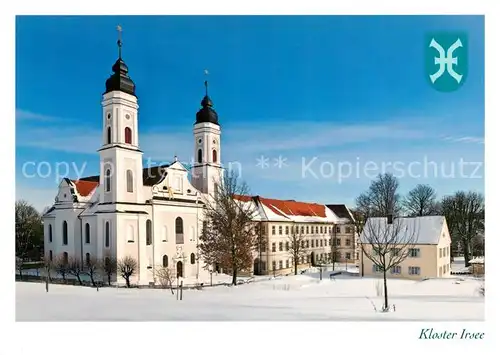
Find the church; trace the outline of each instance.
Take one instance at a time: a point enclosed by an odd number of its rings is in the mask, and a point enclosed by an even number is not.
[[[122,40],[118,39],[119,56],[112,68],[112,73],[105,83],[105,90],[102,96],[102,144],[98,150],[100,157],[100,174],[73,180],[65,178],[60,182],[54,205],[43,215],[45,257],[53,261],[55,257],[76,258],[84,263],[92,257],[102,260],[107,257],[120,258],[130,256],[136,260],[138,267],[130,282],[143,285],[155,283],[155,268],[161,266],[170,268],[180,277],[206,281],[210,269],[216,266],[206,266],[198,252],[199,235],[202,229],[203,203],[215,191],[215,182],[223,170],[221,162],[221,126],[207,89],[193,126],[193,147],[195,159],[189,179],[187,168],[176,159],[171,164],[144,168],[138,129],[139,110],[135,84],[121,55]],[[259,229],[266,239],[266,247],[255,252],[254,274],[284,273],[292,268],[287,238],[292,229],[307,236],[307,256],[300,259],[303,265],[331,258],[334,244],[338,258],[353,261],[357,259],[352,215],[345,205],[329,205],[268,199],[257,196],[249,196],[243,201],[254,204],[256,212],[255,222],[261,225]],[[341,252],[343,242],[347,251]]]

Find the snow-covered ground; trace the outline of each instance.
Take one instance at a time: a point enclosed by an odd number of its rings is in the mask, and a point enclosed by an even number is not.
[[[457,282],[455,278],[418,281],[388,279],[389,303],[395,305],[397,311],[386,313],[376,312],[373,305],[380,309],[384,300],[379,293],[382,288],[382,280],[352,276],[337,276],[333,281],[326,276],[320,281],[316,273],[308,273],[303,275],[279,277],[275,279],[261,278],[256,282],[232,287],[220,286],[198,290],[184,290],[182,302],[168,290],[144,289],[103,288],[97,292],[95,288],[73,286],[51,285],[49,293],[45,293],[45,285],[41,283],[16,282],[16,317],[18,321],[146,321],[177,320],[200,321],[231,320],[318,320],[337,321],[404,320],[415,321],[448,320],[453,321],[484,320],[484,299],[476,291],[481,282],[470,277]]]

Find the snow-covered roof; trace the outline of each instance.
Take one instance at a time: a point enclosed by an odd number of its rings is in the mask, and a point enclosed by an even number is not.
[[[379,231],[384,231],[388,228],[397,228],[399,231],[397,236],[394,236],[394,240],[400,241],[401,245],[410,239],[415,240],[415,244],[438,244],[445,221],[445,216],[421,216],[419,217],[398,217],[393,219],[392,225],[388,225],[386,217],[371,217],[367,220],[360,237],[360,243],[367,243],[370,238],[370,234]]]
[[[471,264],[484,264],[484,257],[477,257],[472,259],[468,262]]]
[[[307,223],[323,222],[328,223],[349,223],[351,219],[338,217],[332,210],[325,205],[314,203],[301,202],[293,200],[282,200],[260,197],[262,196],[235,196],[235,198],[241,202],[255,204],[255,209],[254,220],[259,221],[275,221]]]

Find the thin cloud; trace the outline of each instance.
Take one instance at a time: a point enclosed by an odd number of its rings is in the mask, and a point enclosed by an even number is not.
[[[480,137],[468,136],[459,137],[451,136],[444,136],[443,135],[442,140],[451,142],[462,143],[468,143],[484,145],[484,138]]]
[[[58,118],[53,116],[37,113],[26,110],[20,109],[16,109],[16,121],[32,121],[49,122],[53,122],[58,120]]]

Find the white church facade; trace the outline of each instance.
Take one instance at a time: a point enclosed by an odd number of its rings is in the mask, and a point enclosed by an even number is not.
[[[140,284],[148,284],[154,281],[154,269],[156,265],[166,266],[175,270],[179,276],[197,278],[207,271],[197,253],[198,237],[201,228],[202,200],[214,190],[214,177],[220,175],[220,128],[217,115],[208,96],[204,97],[201,108],[197,114],[193,131],[197,161],[192,168],[193,179],[189,181],[187,169],[175,159],[172,164],[155,167],[143,168],[143,153],[140,149],[138,126],[138,102],[135,93],[135,85],[129,76],[127,67],[121,56],[121,41],[119,41],[120,56],[112,67],[113,73],[106,82],[106,89],[102,98],[102,145],[99,150],[100,158],[100,175],[73,180],[66,178],[61,181],[55,203],[44,216],[45,256],[53,260],[56,256],[66,258],[74,257],[84,261],[94,257],[102,260],[107,257],[119,259],[124,256],[131,256],[138,262],[138,271],[131,281]]]
[[[121,56],[121,40],[118,40],[119,57],[112,67],[113,73],[106,81],[106,89],[102,97],[102,143],[99,150],[100,160],[100,175],[71,180],[65,177],[60,183],[54,205],[44,214],[44,243],[45,257],[52,260],[57,257],[76,258],[84,262],[92,257],[102,260],[107,257],[120,258],[130,256],[138,262],[138,269],[130,282],[145,285],[155,282],[155,267],[164,266],[174,271],[178,276],[207,280],[208,271],[198,252],[199,237],[203,223],[203,204],[215,190],[215,181],[222,173],[221,156],[221,130],[217,114],[207,91],[202,101],[193,129],[195,163],[191,168],[191,180],[185,166],[175,159],[172,164],[143,168],[143,153],[140,149],[140,137],[138,129],[139,107],[134,84],[128,73],[128,68]],[[331,251],[332,231],[340,230],[339,223],[349,225],[353,222],[348,211],[342,216],[337,216],[335,210],[324,205],[265,199],[258,196],[248,198],[259,212],[256,218],[256,224],[267,224],[261,229],[267,240],[266,250],[255,251],[255,258],[263,263],[263,273],[280,272],[291,267],[285,248],[289,227],[307,231],[312,255],[304,259],[304,265],[319,255],[326,256]],[[344,237],[350,240],[352,235],[352,249],[357,244],[354,235],[350,230]],[[124,282],[118,277],[117,282]]]

